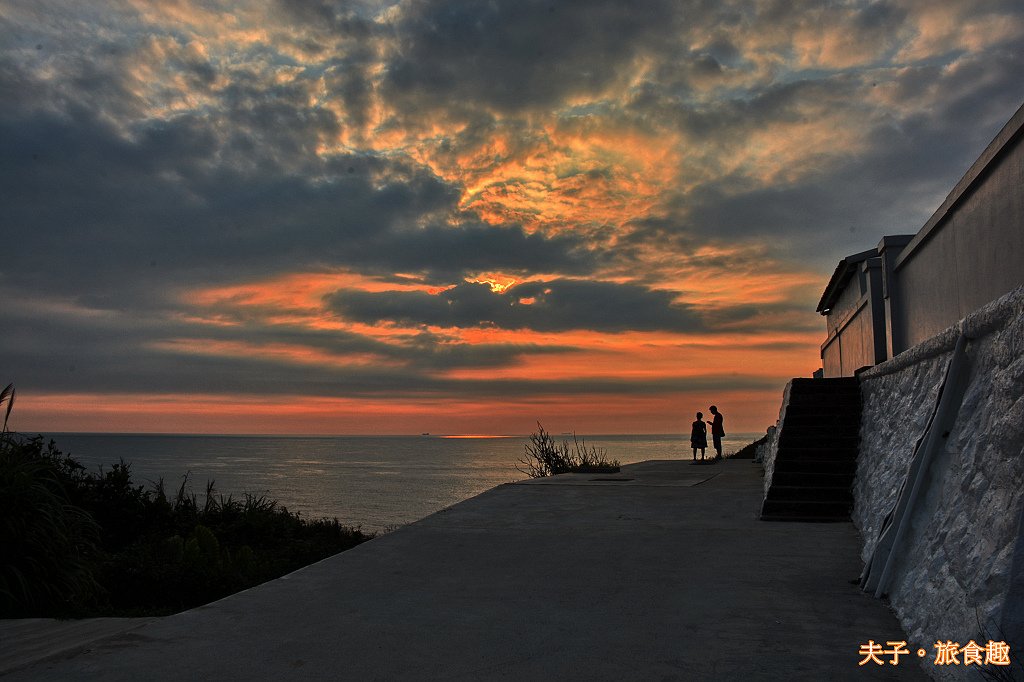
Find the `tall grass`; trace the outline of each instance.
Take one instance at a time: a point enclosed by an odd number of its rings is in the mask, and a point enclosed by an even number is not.
[[[96,561],[99,555],[100,527],[86,511],[71,503],[63,482],[63,474],[51,448],[44,450],[40,439],[25,442],[9,432],[0,436],[0,545],[4,548],[0,566],[0,615],[19,616],[47,613],[66,613],[97,602],[104,591],[96,579]]]
[[[0,393],[0,407],[6,402],[6,408],[4,414],[3,424],[1,433],[6,434],[8,430],[7,426],[10,415],[13,408],[15,396],[15,387],[13,383],[9,383]]]
[[[217,494],[212,481],[208,483],[202,504],[188,487],[188,476],[170,496],[162,480],[148,487],[133,483],[130,464],[123,461],[93,473],[41,437],[27,438],[5,432],[0,441],[0,561],[0,617],[168,614],[205,603],[279,576],[353,546],[373,537],[334,519],[306,519],[263,496],[225,497]]]
[[[530,442],[525,445],[524,457],[519,459],[516,469],[532,478],[537,478],[573,472],[596,473],[614,472],[619,470],[619,462],[615,460],[608,460],[606,451],[593,446],[587,447],[584,439],[577,437],[574,432],[572,446],[565,440],[559,443],[537,422],[538,430],[530,436]]]

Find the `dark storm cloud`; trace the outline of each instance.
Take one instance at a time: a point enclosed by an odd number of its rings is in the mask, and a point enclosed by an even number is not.
[[[513,2],[463,2],[456,0],[433,0],[407,4],[395,29],[398,37],[396,52],[388,63],[383,89],[393,101],[440,108],[457,107],[465,103],[507,111],[557,104],[576,94],[596,94],[622,76],[621,70],[640,52],[665,42],[680,21],[677,3],[659,1],[636,3],[617,0],[550,2],[546,0],[528,0]]]
[[[481,103],[496,109],[554,105],[566,97],[603,88],[638,54],[656,55],[666,78],[644,81],[623,113],[630,122],[679,130],[712,146],[743,139],[749,131],[802,116],[799,104],[816,100],[839,108],[858,95],[859,81],[851,77],[800,81],[748,92],[711,106],[690,104],[668,72],[740,70],[749,51],[736,29],[751,18],[726,5],[684,7],[659,3],[638,9],[619,3],[454,3],[438,1],[404,5],[391,26],[368,20],[369,8],[326,3],[280,2],[281,12],[327,46],[344,39],[347,51],[328,60],[322,85],[346,105],[346,120],[309,103],[315,78],[276,83],[257,71],[235,68],[229,74],[184,45],[161,43],[159,56],[203,92],[218,73],[229,80],[209,105],[159,122],[136,116],[127,130],[110,122],[112,113],[123,117],[141,106],[125,75],[133,59],[154,55],[153,41],[85,47],[87,59],[61,61],[65,80],[37,81],[10,61],[0,66],[0,88],[8,105],[2,115],[2,220],[12,226],[16,263],[8,271],[52,291],[73,276],[78,291],[96,282],[95,296],[107,295],[127,277],[146,290],[186,276],[214,282],[313,265],[355,266],[373,272],[422,271],[434,283],[458,282],[461,274],[491,269],[585,273],[597,263],[578,238],[532,236],[515,227],[489,227],[460,216],[458,230],[448,228],[461,188],[401,158],[353,154],[325,161],[316,146],[350,124],[365,125],[372,89],[366,70],[376,53],[372,42],[389,38],[398,48],[385,64],[384,93],[410,104]],[[952,131],[976,131],[967,114],[1018,96],[1006,84],[1020,68],[1019,58],[998,60],[984,79],[964,67],[952,76],[937,67],[909,69],[899,80],[899,98],[913,99],[939,78],[951,96],[926,122],[912,118],[880,123],[871,134],[869,151],[791,186],[760,186],[744,175],[718,177],[669,203],[676,232],[659,235],[666,242],[692,243],[696,233],[715,239],[748,240],[768,233],[814,250],[822,237],[850,243],[896,216],[921,214],[905,206],[897,179],[955,176],[990,130],[955,136]],[[850,26],[893,32],[906,18],[887,4],[875,3],[851,13]],[[815,9],[778,3],[759,9],[765,33],[795,25]],[[497,131],[493,117],[475,113],[472,123],[446,144],[458,149]],[[675,46],[668,35],[710,29],[708,39],[694,49]],[[514,133],[518,122],[506,119],[500,130]],[[46,266],[61,274],[58,278],[41,276]]]
[[[372,13],[372,7],[369,3],[349,2],[341,3],[329,0],[276,0],[276,4],[290,20],[298,22],[306,29],[325,36],[366,39],[372,36],[380,30],[368,15]]]
[[[908,10],[890,2],[824,4],[816,2],[720,3],[701,2],[619,2],[611,0],[460,2],[456,0],[429,0],[400,6],[381,90],[406,119],[426,109],[433,116],[440,109],[464,119],[481,109],[508,114],[559,107],[573,98],[616,99],[632,88],[634,100],[643,101],[649,89],[688,99],[713,85],[728,87],[736,101],[747,101],[780,75],[778,65],[800,56],[806,62],[801,68],[824,70],[880,61],[897,46],[899,36],[907,30]],[[840,54],[814,54],[815,43],[839,42],[857,58],[849,64],[831,64]],[[645,77],[637,82],[638,64],[644,62]],[[806,45],[793,45],[798,34]]]
[[[151,393],[210,395],[306,396],[374,399],[379,400],[421,398],[450,399],[454,396],[468,400],[487,397],[518,398],[540,395],[551,396],[610,394],[633,395],[653,395],[713,388],[719,391],[751,389],[760,390],[778,387],[777,380],[731,374],[633,379],[615,377],[547,380],[543,379],[450,379],[436,374],[412,372],[406,367],[373,366],[338,368],[327,365],[298,365],[250,356],[204,356],[151,353],[139,356],[139,366],[125,363],[91,366],[69,364],[48,366],[22,380],[14,377],[20,391],[35,393],[75,392],[132,394]]]
[[[506,366],[529,354],[564,354],[576,351],[572,347],[523,344],[454,344],[443,336],[426,333],[410,335],[394,346],[345,332],[316,333],[307,329],[256,325],[238,328],[202,329],[155,316],[142,319],[106,313],[66,317],[28,310],[22,305],[7,320],[13,332],[0,337],[0,353],[14,370],[7,378],[29,393],[48,392],[293,395],[382,399],[460,395],[463,399],[499,396],[511,398],[534,395],[653,394],[713,387],[719,390],[770,388],[775,383],[761,378],[721,375],[630,380],[611,377],[549,380],[509,379],[448,379],[436,370]],[[254,351],[279,342],[340,354],[373,353],[390,362],[340,367],[329,363],[304,363]],[[229,355],[205,354],[152,344],[153,339],[174,339],[178,334],[203,334],[199,342],[243,341],[252,345],[254,352]]]
[[[361,138],[361,132],[370,122],[370,112],[373,96],[373,86],[369,70],[376,53],[373,50],[362,48],[350,53],[346,59],[337,61],[331,65],[325,74],[324,83],[327,94],[345,103],[346,117],[348,124],[356,131],[356,135]]]
[[[691,307],[673,302],[674,294],[630,284],[572,280],[521,283],[501,293],[493,292],[488,284],[464,283],[435,295],[422,292],[378,292],[344,291],[333,294],[327,300],[328,305],[346,318],[368,323],[393,322],[408,325],[431,325],[445,327],[498,327],[508,329],[526,328],[541,331],[560,331],[582,329],[609,332],[666,330],[677,331],[698,331],[704,328],[700,318]]]
[[[378,398],[658,392],[774,388],[778,380],[731,376],[647,380],[459,381],[443,378],[446,369],[511,368],[528,357],[596,350],[508,343],[474,344],[416,329],[384,339],[268,322],[283,311],[189,306],[180,292],[292,273],[354,272],[454,287],[442,293],[339,291],[324,302],[344,318],[368,323],[599,331],[750,332],[752,350],[764,330],[802,331],[799,293],[780,303],[699,308],[658,287],[666,270],[707,273],[711,291],[716,273],[757,273],[758,257],[787,259],[792,270],[831,269],[837,257],[869,247],[884,233],[915,232],[1021,100],[1022,42],[1011,30],[999,45],[985,43],[985,24],[972,26],[975,49],[955,29],[988,12],[1020,13],[1019,2],[949,3],[950,35],[897,60],[893,55],[926,33],[919,24],[930,3],[686,2],[421,0],[394,4],[290,0],[240,7],[90,3],[61,7],[14,0],[0,25],[0,216],[5,252],[0,275],[7,327],[0,349],[20,388],[40,391],[290,394]],[[590,201],[614,203],[638,185],[617,174],[644,176],[663,143],[679,165],[644,179],[665,184],[649,204],[594,227],[580,210],[554,229],[485,224],[468,194],[480,177],[501,197],[532,182],[546,198],[571,173],[592,180]],[[776,158],[750,161],[744,153],[797,123],[836,134],[792,157],[798,172],[765,171]],[[520,283],[502,295],[462,280],[491,272],[550,280]],[[233,327],[188,322],[207,313],[231,320]],[[545,212],[525,200],[519,216]],[[617,145],[619,132],[642,138]],[[600,281],[624,273],[632,283]],[[851,128],[858,144],[840,145]]]
[[[169,120],[136,125],[129,137],[89,110],[52,111],[45,106],[30,107],[32,87],[46,88],[9,68],[0,73],[0,92],[27,95],[9,101],[21,103],[0,113],[0,220],[7,228],[9,265],[3,269],[5,280],[32,287],[35,291],[130,299],[187,282],[193,286],[313,267],[349,267],[366,272],[423,272],[435,280],[456,281],[465,273],[499,268],[519,272],[538,267],[579,273],[591,259],[579,241],[570,236],[551,238],[527,234],[517,226],[490,226],[462,219],[456,228],[446,224],[457,212],[458,189],[423,167],[406,160],[359,153],[318,158],[310,142],[336,126],[331,114],[300,108],[301,91],[281,86],[264,98],[246,79],[225,89],[223,110],[218,114],[185,114]]]
[[[0,338],[0,352],[12,375],[7,379],[28,390],[111,392],[201,392],[206,391],[260,393],[276,382],[286,391],[301,393],[300,387],[319,371],[325,376],[317,380],[319,395],[347,396],[369,392],[376,382],[388,389],[397,388],[399,376],[405,376],[411,389],[440,385],[433,376],[437,371],[511,366],[530,354],[560,355],[577,351],[572,346],[507,343],[467,344],[438,334],[420,332],[397,336],[387,343],[355,333],[255,321],[228,326],[200,325],[165,316],[79,310],[71,314],[53,315],[53,310],[36,310],[27,304],[9,306],[5,321],[11,331]],[[326,360],[314,365],[301,360],[301,353],[319,351],[324,358],[335,358],[337,365]],[[357,364],[345,367],[345,360],[352,357],[374,357],[377,370]],[[217,343],[242,344],[249,352],[217,353]],[[299,360],[271,352],[285,347],[300,354]]]
[[[527,234],[519,228],[499,227],[480,224],[453,227],[436,225],[385,235],[386,242],[371,242],[367,248],[367,256],[382,252],[386,257],[377,256],[377,260],[394,271],[417,271],[423,274],[426,281],[441,284],[461,280],[465,273],[482,271],[545,272],[558,271],[570,274],[590,272],[596,255],[583,249],[579,240],[570,235],[545,237],[537,233]]]
[[[824,146],[815,173],[801,173],[796,181],[764,184],[740,170],[701,184],[686,194],[666,195],[667,217],[636,221],[626,243],[660,242],[686,252],[695,242],[695,236],[725,243],[742,242],[768,235],[792,256],[816,261],[826,254],[835,258],[873,246],[883,234],[915,233],[966,171],[1020,103],[1021,90],[1012,86],[1024,68],[1022,52],[1009,46],[999,51],[999,60],[981,56],[961,59],[955,69],[927,64],[900,70],[888,84],[891,98],[898,101],[930,100],[932,106],[898,115],[877,116],[870,108],[863,111],[869,118],[855,152],[846,153]],[[819,81],[799,81],[769,88],[747,101],[722,101],[710,110],[697,109],[662,97],[631,105],[636,111],[663,121],[674,120],[688,134],[725,149],[733,136],[741,140],[753,130],[781,123],[809,120],[805,104],[811,101],[822,113],[851,110],[851,103],[870,98],[878,85],[868,77],[842,77]],[[836,128],[837,139],[847,131]]]

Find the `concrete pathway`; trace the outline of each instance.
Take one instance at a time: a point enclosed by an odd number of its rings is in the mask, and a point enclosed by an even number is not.
[[[5,680],[251,680],[255,679],[412,680],[682,680],[925,679],[918,659],[903,658],[897,666],[858,665],[861,644],[907,639],[886,607],[849,584],[859,574],[858,541],[852,524],[766,523],[756,519],[762,488],[757,466],[744,459],[701,467],[682,462],[656,461],[626,466],[616,475],[574,475],[500,486],[472,499],[290,575],[204,607],[154,621],[10,672]],[[16,650],[19,643],[4,636],[3,650]],[[929,644],[908,642],[911,651]]]
[[[93,642],[134,629],[155,620],[154,618],[95,618],[76,620],[61,620],[37,618],[0,619],[0,675],[25,666],[30,663],[61,654],[73,653],[88,648]]]

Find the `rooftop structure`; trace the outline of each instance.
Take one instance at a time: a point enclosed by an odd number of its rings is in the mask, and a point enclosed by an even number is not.
[[[1024,106],[1020,107],[917,234],[884,236],[875,248],[842,258],[824,291],[816,310],[826,317],[827,337],[820,350],[825,377],[851,376],[863,367],[876,365],[931,338],[979,308],[1024,284]]]

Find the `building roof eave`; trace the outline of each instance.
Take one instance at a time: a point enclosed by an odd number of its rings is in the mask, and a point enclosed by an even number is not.
[[[877,249],[871,249],[845,257],[838,264],[826,287],[815,311],[824,315],[829,311],[856,270],[856,265],[867,259],[878,255]]]

